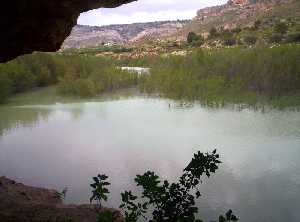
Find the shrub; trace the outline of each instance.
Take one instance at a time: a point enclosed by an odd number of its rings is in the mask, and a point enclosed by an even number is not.
[[[203,36],[199,35],[197,35],[193,32],[189,32],[187,38],[187,42],[193,46],[199,46],[203,44],[204,43],[204,39]]]
[[[234,28],[230,31],[233,33],[239,33],[243,30],[239,27],[235,27],[237,28]]]
[[[75,94],[81,97],[88,97],[95,96],[96,94],[96,88],[94,82],[88,79],[77,79],[74,83],[74,90]]]
[[[41,67],[41,68],[38,75],[37,74],[37,79],[36,79],[38,87],[39,86],[47,86],[51,81],[51,74],[48,68],[46,67]]]
[[[13,91],[12,81],[9,79],[8,75],[4,73],[0,73],[0,103],[2,103],[6,101],[9,96]]]
[[[233,38],[226,38],[226,40],[225,38],[223,42],[225,46],[232,46],[236,44],[236,40]]]
[[[89,185],[92,187],[92,195],[90,199],[90,203],[92,203],[94,200],[97,201],[97,205],[98,205],[100,209],[102,206],[102,201],[107,201],[107,196],[109,193],[108,189],[106,187],[111,184],[110,183],[106,181],[108,177],[105,175],[98,174],[97,177],[93,177],[93,181],[95,182]]]
[[[257,39],[258,38],[254,35],[249,35],[245,36],[243,40],[245,41],[243,42],[249,45],[254,45],[256,43]]]
[[[286,37],[286,41],[287,43],[300,42],[300,32],[291,32],[293,33],[288,33]]]
[[[290,45],[282,45],[271,48],[267,46],[259,46],[251,48],[240,47],[216,49],[206,49],[196,50],[185,57],[181,57],[175,56],[167,58],[162,58],[158,57],[156,61],[149,63],[151,70],[151,74],[142,78],[139,84],[140,88],[146,92],[155,92],[167,97],[174,99],[198,100],[206,105],[221,105],[225,102],[244,102],[253,104],[254,100],[246,96],[250,93],[256,96],[256,99],[261,99],[265,102],[264,98],[268,98],[272,99],[281,96],[296,96],[300,88],[300,72],[299,53],[300,47],[297,43]]]
[[[280,43],[281,42],[283,37],[282,34],[276,33],[272,34],[269,38],[269,42],[272,43]]]
[[[209,32],[209,38],[216,38],[219,34],[216,28],[214,27],[212,27]]]
[[[170,183],[169,181],[165,180],[162,182],[159,177],[154,172],[148,171],[141,175],[137,175],[135,179],[136,185],[142,189],[142,195],[139,197],[135,195],[130,191],[121,192],[122,202],[120,208],[125,212],[125,222],[137,222],[141,216],[146,220],[152,222],[201,222],[202,220],[195,218],[198,211],[195,200],[200,198],[201,194],[199,190],[199,186],[202,182],[204,176],[209,177],[218,170],[218,166],[221,162],[215,149],[213,152],[204,154],[200,152],[195,153],[191,161],[183,171],[182,175],[177,182]],[[99,180],[96,176],[94,179],[98,185],[92,184],[93,190],[93,195],[92,197],[97,196],[102,199],[106,199],[106,194],[109,193],[107,188],[105,188],[109,183],[104,184],[108,176],[102,175]],[[238,219],[232,212],[230,209],[225,215],[220,215],[218,221],[220,222],[233,221],[237,221]],[[97,195],[94,194],[96,187],[98,190]],[[146,218],[149,214],[153,218]],[[103,221],[100,216],[99,221]]]
[[[274,31],[275,33],[284,34],[287,32],[288,28],[287,24],[284,22],[280,22],[276,23],[274,27]]]
[[[68,73],[66,73],[64,77],[60,77],[59,80],[58,87],[58,91],[63,94],[75,94],[74,84],[75,80],[75,78],[72,74]]]
[[[254,27],[253,25],[254,29],[256,29],[256,30],[260,28],[261,24],[261,20],[256,20],[254,23]]]
[[[199,37],[198,38],[198,34],[197,36],[194,32],[189,32],[187,37],[187,41],[188,43],[192,43],[193,41],[197,41]]]

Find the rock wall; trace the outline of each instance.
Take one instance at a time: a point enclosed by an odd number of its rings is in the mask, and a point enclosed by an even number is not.
[[[65,39],[70,33],[73,27],[76,25],[78,16],[82,12],[97,8],[106,7],[116,7],[123,4],[131,2],[136,0],[25,0],[12,0],[3,2],[0,11],[0,26],[2,29],[0,37],[0,62],[6,62],[20,55],[33,52],[34,51],[57,51]]]

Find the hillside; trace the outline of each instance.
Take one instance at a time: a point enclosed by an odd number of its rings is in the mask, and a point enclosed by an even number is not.
[[[175,21],[165,21],[144,23],[124,24],[119,25],[97,26],[92,26],[78,25],[74,27],[69,37],[65,41],[61,49],[74,48],[94,47],[107,43],[115,43],[120,44],[136,42],[146,40],[156,40],[173,34],[178,32],[178,30],[182,28],[190,22],[190,20],[179,20]]]
[[[198,10],[197,15],[192,21],[191,23],[186,25],[180,32],[180,36],[186,36],[188,32],[192,31],[198,33],[198,34],[202,33],[205,37],[211,28],[215,27],[216,28],[232,29],[238,27],[252,27],[255,21],[260,20],[263,25],[267,26],[273,23],[282,19],[286,19],[291,18],[295,20],[299,21],[300,15],[300,1],[296,0],[229,0],[226,4],[219,6],[210,7]]]

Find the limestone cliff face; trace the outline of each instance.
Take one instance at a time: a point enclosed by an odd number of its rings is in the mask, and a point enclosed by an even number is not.
[[[65,39],[70,33],[72,29],[76,24],[77,18],[81,12],[97,8],[106,7],[116,7],[122,4],[131,2],[136,0],[38,0],[11,0],[2,4],[0,11],[0,25],[3,31],[1,32],[0,39],[0,62],[4,62],[26,53],[30,53],[34,51],[54,51],[58,50]]]
[[[268,12],[272,10],[275,6],[283,6],[292,3],[298,0],[229,0],[226,4],[218,6],[210,7],[205,8],[198,10],[197,15],[193,20],[191,24],[186,26],[185,33],[189,31],[194,31],[199,33],[203,33],[207,32],[210,28],[223,26],[225,28],[234,28],[238,26],[252,26],[258,15],[263,15]]]
[[[152,40],[156,40],[177,32],[177,31],[190,22],[190,20],[179,20],[177,21],[163,21],[142,23],[126,24],[115,25],[97,26],[92,26],[78,25],[74,27],[69,37],[65,41],[62,47],[63,49],[72,48],[94,47],[102,44],[103,43],[115,43],[119,44],[132,43],[143,41]]]
[[[266,10],[278,4],[288,3],[289,2],[294,1],[292,0],[229,0],[226,4],[218,6],[208,7],[197,11],[197,15],[194,19],[199,20],[206,18],[210,16],[226,16],[226,14],[234,13],[235,11],[239,11],[240,14],[245,14],[250,15],[251,12],[255,11],[259,11]]]

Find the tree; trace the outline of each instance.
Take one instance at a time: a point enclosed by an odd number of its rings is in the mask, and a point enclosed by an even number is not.
[[[283,37],[282,34],[278,33],[276,33],[272,34],[269,38],[269,42],[272,43],[280,43],[281,42]]]
[[[1,73],[0,71],[0,103],[1,103],[5,102],[8,97],[12,92],[13,91],[12,82],[9,78],[7,74],[5,73]]]
[[[145,172],[143,175],[137,175],[135,179],[136,185],[142,189],[142,197],[135,196],[131,191],[126,191],[121,193],[122,201],[120,208],[124,210],[125,216],[125,222],[137,222],[141,216],[146,220],[152,222],[202,222],[202,220],[195,218],[198,211],[195,200],[201,197],[198,187],[202,182],[204,176],[209,177],[218,170],[218,166],[221,162],[215,149],[212,153],[207,153],[197,152],[184,170],[182,175],[177,182],[170,183],[168,180],[161,181],[158,175],[150,171]],[[92,198],[98,196],[103,199],[108,192],[108,189],[103,187],[103,181],[107,179],[107,176],[103,175],[101,180],[94,178],[94,179],[98,185],[93,184],[91,185],[94,189]],[[233,213],[231,209],[224,215],[219,215],[218,222],[237,221],[238,219]],[[152,218],[148,219],[146,215],[147,212],[151,214]],[[99,190],[95,196],[94,191],[98,186]],[[99,221],[104,221],[100,216]]]
[[[190,44],[194,42],[198,42],[200,38],[199,37],[196,33],[192,32],[189,32],[187,38],[187,42]]]
[[[40,69],[40,70],[36,78],[37,84],[39,86],[45,86],[49,85],[49,84],[51,81],[51,74],[49,70],[46,66],[42,66]]]
[[[88,97],[95,96],[96,94],[96,87],[93,81],[88,79],[77,79],[74,84],[74,86],[75,94],[81,97]]]
[[[286,37],[286,42],[290,43],[295,42],[300,42],[300,32],[290,32],[292,33],[288,33]]]
[[[256,29],[256,30],[260,28],[261,24],[261,20],[256,20],[254,23],[254,27],[253,25],[254,29]]]
[[[288,28],[287,24],[284,22],[279,22],[275,24],[274,28],[274,32],[276,33],[285,34],[287,32]]]
[[[234,28],[230,31],[233,33],[239,33],[243,30],[239,27],[235,27],[237,28]]]
[[[209,32],[209,38],[216,38],[218,36],[218,32],[216,28],[214,27],[212,27]]]
[[[224,39],[223,42],[225,46],[232,46],[236,44],[236,39],[235,39],[231,37],[232,38],[228,37]]]
[[[256,43],[257,39],[258,38],[254,35],[248,35],[244,37],[244,42],[249,45],[254,45]]]

